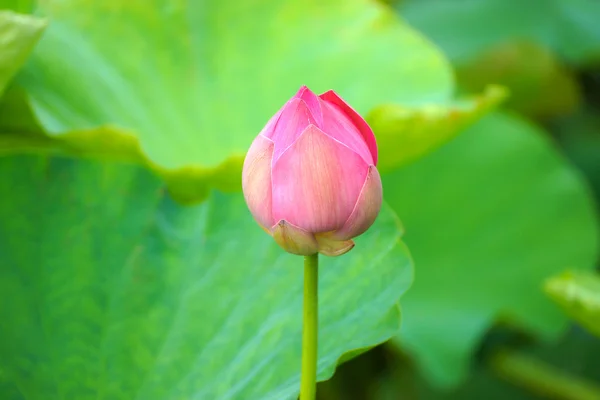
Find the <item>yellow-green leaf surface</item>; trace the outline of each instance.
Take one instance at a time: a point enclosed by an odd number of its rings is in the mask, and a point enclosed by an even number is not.
[[[598,252],[598,230],[595,211],[588,188],[573,168],[560,156],[541,130],[521,119],[507,114],[494,114],[485,117],[447,145],[412,164],[382,176],[386,200],[406,225],[406,240],[413,254],[417,273],[415,283],[402,302],[405,321],[398,341],[415,355],[424,372],[439,385],[454,385],[466,376],[471,358],[484,334],[493,322],[500,318],[518,325],[542,338],[556,338],[565,328],[567,320],[543,292],[544,279],[571,266],[584,269],[593,268]]]
[[[175,170],[166,170],[148,161],[139,147],[139,142],[133,134],[126,134],[121,130],[110,127],[80,131],[71,131],[61,135],[47,136],[37,124],[27,104],[21,88],[11,86],[0,106],[0,119],[2,126],[0,133],[0,154],[24,153],[60,155],[145,164],[163,178],[173,196],[180,202],[194,202],[207,196],[209,187],[218,187],[236,190],[240,189],[241,158],[231,158],[208,175],[202,168],[190,166]],[[448,141],[459,133],[467,126],[495,107],[506,98],[506,92],[502,87],[490,86],[479,96],[443,104],[433,103],[416,107],[389,104],[377,107],[366,117],[376,133],[379,144],[380,161],[378,167],[384,171],[412,162]]]
[[[236,190],[240,189],[241,158],[232,158],[210,173],[193,165],[176,170],[166,170],[155,164],[150,163],[140,149],[137,138],[113,127],[68,132],[61,135],[47,136],[37,124],[24,98],[22,88],[10,87],[4,100],[0,102],[0,117],[3,132],[0,132],[0,154],[24,153],[61,155],[117,161],[126,161],[144,164],[161,176],[166,183],[172,195],[180,202],[189,203],[205,198],[210,187],[217,187]],[[500,87],[489,87],[483,94],[474,98],[442,104],[431,104],[414,107],[388,104],[376,107],[367,118],[377,135],[380,158],[379,168],[384,171],[412,162],[456,136],[461,130],[496,106],[506,97],[506,91]]]
[[[0,158],[0,193],[11,195],[0,197],[0,289],[6,301],[0,302],[0,395],[1,399],[52,400],[76,399],[145,400],[188,399],[281,400],[297,398],[299,386],[302,313],[302,258],[284,253],[250,216],[241,194],[227,195],[214,193],[201,205],[186,207],[173,202],[164,189],[164,184],[144,168],[118,164],[24,156]],[[356,247],[342,258],[321,257],[319,296],[320,336],[318,374],[320,381],[331,376],[338,361],[391,338],[400,328],[398,300],[412,281],[412,264],[407,249],[400,240],[401,229],[395,214],[385,206],[374,226],[356,241]]]
[[[453,138],[464,128],[491,110],[507,97],[506,90],[498,86],[490,86],[479,96],[448,104],[431,104],[418,107],[403,106],[394,104],[378,106],[368,114],[367,120],[376,133],[379,146],[380,161],[378,168],[383,171],[390,170],[411,162],[419,158]]]
[[[600,336],[600,274],[589,271],[568,271],[547,280],[545,285],[545,289],[552,299],[557,302],[568,315],[595,335]]]
[[[204,187],[213,184],[225,189],[239,188],[238,168],[231,174],[226,165],[239,166],[247,148],[269,118],[304,83],[319,93],[333,88],[360,112],[365,113],[379,103],[419,104],[446,101],[452,96],[453,84],[449,66],[437,50],[397,18],[391,10],[371,1],[296,1],[182,2],[174,0],[108,1],[47,0],[39,2],[37,13],[53,20],[17,82],[29,93],[32,106],[44,129],[57,138],[64,134],[102,136],[107,131],[139,140],[142,156],[160,170],[182,172],[174,180],[196,177]],[[237,179],[223,179],[233,174]]]
[[[31,16],[19,14],[8,10],[0,10],[0,95],[2,94],[7,84],[25,61],[40,37],[47,23],[42,19]]]

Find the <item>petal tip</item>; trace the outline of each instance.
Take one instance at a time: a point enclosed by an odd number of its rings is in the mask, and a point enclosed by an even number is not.
[[[321,107],[318,96],[309,88],[305,85],[303,85],[296,94],[293,98],[296,99],[300,99],[304,102],[312,116],[316,121],[319,126],[322,126],[322,112]]]
[[[311,93],[313,92],[305,85],[302,85],[297,91],[295,95],[291,98],[302,98],[302,97],[306,91],[307,91]]]
[[[332,96],[339,98],[340,98],[338,94],[332,89],[330,89],[319,95],[318,97],[322,99],[322,100],[326,100]]]
[[[365,142],[375,165],[377,165],[378,159],[378,152],[376,140],[373,131],[364,118],[352,107],[333,90],[330,90],[318,96],[319,98],[324,101],[335,106],[345,114],[359,131]]]

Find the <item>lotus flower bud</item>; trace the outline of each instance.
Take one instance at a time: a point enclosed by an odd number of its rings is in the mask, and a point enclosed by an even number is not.
[[[245,159],[242,176],[243,190],[248,207],[259,225],[272,236],[281,247],[292,254],[311,255],[317,253],[332,256],[344,254],[354,247],[353,238],[363,233],[372,225],[378,214],[382,203],[382,185],[377,168],[377,145],[372,131],[363,118],[332,90],[317,96],[304,85],[269,121],[253,142]]]

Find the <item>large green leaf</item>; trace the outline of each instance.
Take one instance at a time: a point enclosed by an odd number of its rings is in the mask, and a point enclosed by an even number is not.
[[[7,84],[12,78],[17,71],[23,64],[37,42],[46,25],[45,20],[31,16],[18,14],[12,11],[4,10],[0,10],[0,95],[2,94]]]
[[[0,397],[35,399],[245,399],[278,400],[295,397],[299,386],[302,280],[302,258],[286,254],[253,222],[240,195],[215,194],[202,205],[191,207],[178,206],[166,195],[159,181],[142,167],[54,159],[5,157],[0,160],[0,192],[6,194],[0,201],[0,287],[5,299],[0,305]],[[320,289],[320,324],[319,379],[330,377],[339,359],[391,338],[399,329],[398,299],[412,281],[412,269],[409,254],[399,239],[400,229],[395,215],[385,207],[373,228],[357,240],[357,246],[346,257],[322,258]]]
[[[389,170],[416,160],[454,137],[463,129],[494,108],[507,97],[506,89],[496,86],[489,86],[481,95],[445,103],[434,103],[415,107],[391,104],[376,106],[366,118],[378,136],[380,160],[378,167],[381,171]],[[83,132],[70,132],[55,136],[48,136],[37,125],[20,88],[10,86],[4,100],[0,102],[0,119],[2,126],[0,133],[0,154],[24,153],[43,154],[56,154],[79,157],[148,163],[135,137],[125,135],[113,128],[95,129]],[[173,171],[165,170],[156,165],[148,165],[166,181],[173,195],[181,202],[193,201],[206,197],[208,186],[218,186],[239,189],[240,160],[232,160],[220,167],[216,177],[204,176],[199,180],[194,167]]]
[[[161,170],[181,173],[171,181],[197,179],[204,188],[215,185],[223,189],[238,188],[240,161],[252,140],[273,113],[304,83],[318,92],[333,88],[363,114],[379,103],[421,104],[427,102],[444,102],[451,97],[453,86],[450,68],[437,50],[395,17],[389,9],[370,1],[289,2],[248,0],[232,3],[215,1],[182,3],[176,0],[124,1],[119,0],[65,1],[42,0],[37,12],[52,19],[51,24],[18,81],[28,92],[33,108],[43,127],[52,135],[90,135],[97,138],[110,133],[115,141],[129,143],[137,137],[142,154],[152,166]]]
[[[405,0],[400,3],[400,12],[406,19],[440,46],[453,62],[461,62],[470,59],[488,47],[512,40],[527,40],[539,43],[561,55],[565,59],[573,63],[600,63],[600,26],[597,22],[600,11],[600,3],[588,0],[530,0],[526,1],[514,0],[465,0],[458,2],[439,0]]]
[[[495,86],[486,87],[482,94],[473,98],[469,98],[443,104],[430,104],[417,107],[409,107],[396,104],[381,105],[372,110],[366,118],[376,134],[379,145],[379,154],[380,160],[377,168],[381,171],[390,170],[412,162],[445,143],[454,137],[466,127],[494,108],[507,97],[507,92],[503,87]]]
[[[548,279],[545,285],[546,292],[561,306],[566,313],[595,335],[600,336],[600,275],[594,272],[588,271],[569,271]]]
[[[563,330],[566,319],[544,294],[542,288],[545,278],[570,266],[589,269],[596,260],[598,236],[594,210],[586,187],[578,175],[555,151],[539,129],[517,118],[504,114],[496,114],[483,119],[449,144],[413,164],[383,177],[386,199],[405,223],[407,232],[406,239],[413,253],[417,269],[417,282],[402,302],[406,320],[399,340],[417,356],[417,361],[438,384],[452,384],[465,376],[469,358],[490,323],[497,318],[508,319],[545,338],[553,338]]]

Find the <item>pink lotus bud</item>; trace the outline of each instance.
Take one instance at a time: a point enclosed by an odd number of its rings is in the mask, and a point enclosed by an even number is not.
[[[372,131],[363,118],[334,92],[330,91],[317,96],[304,85],[269,121],[251,145],[244,163],[242,178],[244,195],[249,208],[259,225],[269,233],[283,249],[293,254],[310,255],[318,252],[330,256],[341,255],[353,248],[354,243],[351,239],[365,232],[372,224],[376,218],[382,202],[382,185],[377,168],[377,145]]]

